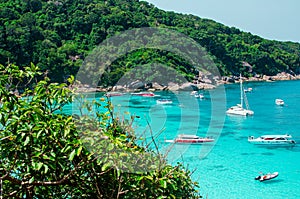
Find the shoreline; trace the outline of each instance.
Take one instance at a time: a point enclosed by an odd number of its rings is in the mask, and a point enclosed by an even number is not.
[[[192,82],[188,82],[181,84],[170,82],[166,85],[162,85],[156,82],[150,83],[144,83],[141,81],[137,81],[133,82],[129,85],[122,86],[120,85],[105,87],[99,87],[93,88],[88,85],[73,85],[72,88],[76,88],[78,93],[95,92],[130,92],[147,91],[151,92],[160,91],[180,91],[205,90],[209,90],[214,89],[218,86],[221,85],[239,83],[241,77],[237,76],[223,76],[220,78],[215,76],[210,78],[206,76],[200,76]],[[243,82],[266,82],[287,81],[291,81],[300,80],[300,75],[293,75],[286,73],[282,72],[274,76],[269,76],[265,75],[247,78],[246,77],[242,77]]]

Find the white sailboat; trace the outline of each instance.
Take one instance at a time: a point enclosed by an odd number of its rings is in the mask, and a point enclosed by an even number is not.
[[[242,78],[240,74],[240,100],[241,98],[240,104],[238,104],[235,106],[230,107],[226,112],[228,114],[236,115],[240,115],[244,116],[253,115],[254,113],[254,111],[250,110],[249,107],[248,101],[244,90],[243,87],[242,82]],[[245,109],[243,106],[244,102],[245,104]]]

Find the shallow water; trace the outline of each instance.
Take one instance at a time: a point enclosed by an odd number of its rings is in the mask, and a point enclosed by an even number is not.
[[[285,198],[294,199],[299,198],[300,192],[299,186],[300,180],[300,102],[300,81],[283,81],[279,82],[262,82],[244,83],[244,87],[250,87],[254,90],[246,95],[254,115],[249,117],[237,116],[229,116],[225,114],[227,108],[240,102],[239,84],[226,85],[210,91],[204,91],[205,99],[197,99],[188,92],[158,92],[156,97],[143,97],[127,95],[111,98],[116,112],[121,114],[126,111],[138,116],[134,124],[137,134],[149,140],[152,133],[157,136],[157,141],[161,153],[168,151],[167,155],[169,163],[174,164],[179,161],[184,163],[191,170],[196,170],[191,177],[200,184],[199,191],[204,198],[214,199],[229,198],[245,198],[280,199]],[[253,145],[247,142],[248,136],[252,135],[256,137],[265,134],[286,134],[291,134],[298,144],[293,147],[270,147]],[[173,139],[179,134],[196,134],[202,136],[212,136],[217,140],[213,143],[196,145],[175,145],[163,143],[165,139]],[[279,177],[262,183],[253,179],[261,173],[273,172],[279,172]],[[170,105],[156,105],[156,99],[167,98],[174,102]],[[285,102],[285,106],[281,107],[274,104],[276,98],[282,98]],[[151,125],[151,132],[147,126],[147,121]]]

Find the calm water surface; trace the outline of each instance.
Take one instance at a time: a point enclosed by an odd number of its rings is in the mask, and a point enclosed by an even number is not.
[[[300,81],[283,81],[281,82],[264,82],[244,83],[244,87],[250,87],[254,90],[247,94],[250,107],[255,113],[251,117],[235,116],[229,116],[225,114],[226,108],[239,103],[239,84],[226,85],[211,91],[204,91],[205,99],[201,100],[191,96],[189,92],[158,92],[156,97],[149,98],[127,95],[119,97],[112,97],[116,112],[121,114],[126,111],[138,116],[134,124],[137,134],[146,139],[150,139],[150,132],[146,120],[150,124],[152,133],[157,136],[157,142],[162,153],[168,151],[167,156],[170,163],[174,164],[179,161],[184,163],[191,170],[195,170],[191,178],[199,182],[201,195],[205,198],[214,199],[232,198],[279,199],[286,198],[293,199],[300,198]],[[248,135],[258,136],[266,134],[286,134],[291,134],[298,144],[293,147],[270,147],[253,145],[247,142]],[[196,134],[202,136],[210,135],[217,139],[215,143],[196,145],[173,145],[164,143],[164,139],[173,139],[179,134]],[[279,176],[271,181],[260,182],[253,179],[262,172],[275,172],[279,172]],[[156,99],[167,98],[173,100],[173,105],[156,105]],[[285,100],[285,106],[281,107],[274,104],[277,97]]]

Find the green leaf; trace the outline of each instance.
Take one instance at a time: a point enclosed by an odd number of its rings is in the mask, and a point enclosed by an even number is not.
[[[101,170],[104,171],[105,171],[112,166],[111,165],[108,161],[108,163],[106,163],[102,166]]]
[[[43,154],[43,159],[48,160],[50,159],[48,155],[47,154]]]
[[[79,156],[81,152],[83,147],[81,145],[78,149],[77,147],[77,156]]]
[[[40,162],[38,163],[37,164],[37,170],[40,170],[43,165],[44,164]]]
[[[54,137],[57,137],[58,133],[58,131],[54,131],[53,133]]]
[[[33,169],[36,170],[37,170],[38,165],[37,164],[36,162],[32,162]],[[28,164],[27,166],[27,171],[28,173],[30,169],[28,169]]]
[[[55,161],[55,157],[52,156],[52,153],[49,157],[48,155],[49,160],[54,161]]]
[[[30,183],[34,182],[34,177],[33,177],[29,180],[29,184]]]
[[[69,135],[70,131],[70,129],[68,125],[65,129],[64,133],[64,137],[67,137]]]
[[[76,149],[74,149],[69,156],[69,160],[72,161],[73,160],[76,153]]]
[[[58,162],[59,165],[62,169],[63,172],[65,170],[65,166],[60,162]]]
[[[168,198],[166,196],[160,196],[156,199],[161,199]]]
[[[49,169],[48,165],[44,164],[44,172],[47,173]]]
[[[72,74],[67,80],[70,84],[74,82],[74,76]]]
[[[63,153],[69,151],[71,148],[72,147],[68,145],[68,146],[63,148],[61,151],[61,153]]]
[[[36,137],[39,138],[41,134],[43,131],[43,129],[42,129],[40,130],[39,130]]]
[[[108,151],[110,151],[114,149],[114,145],[111,143],[110,142],[107,148]]]
[[[27,135],[25,142],[24,141],[24,146],[26,146],[30,141],[30,137],[28,136]]]
[[[163,187],[165,190],[167,187],[167,182],[164,180],[160,180],[160,184],[162,188]]]
[[[50,155],[54,158],[56,158],[56,154],[52,151],[51,153],[50,151]]]

